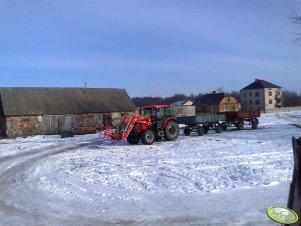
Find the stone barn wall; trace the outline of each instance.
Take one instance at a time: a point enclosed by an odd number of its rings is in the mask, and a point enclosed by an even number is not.
[[[101,130],[105,126],[111,125],[118,126],[124,114],[129,114],[126,112],[116,112],[112,113],[99,113],[77,114],[71,114],[67,116],[72,116],[73,120],[73,129],[75,134],[81,134],[96,133],[97,130]],[[15,117],[6,117],[5,119],[4,134],[9,138],[28,136],[35,135],[45,134],[43,123],[43,116],[19,116]],[[56,131],[57,135],[61,132],[58,127]],[[134,113],[133,111],[129,113]]]
[[[5,129],[5,133],[8,138],[10,138],[35,135],[43,133],[42,128],[43,123],[43,119],[42,116],[18,116],[14,117],[6,117]]]

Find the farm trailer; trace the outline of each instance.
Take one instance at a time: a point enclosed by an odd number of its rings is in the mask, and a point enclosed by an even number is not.
[[[248,111],[240,111],[236,112],[230,112],[216,113],[218,114],[212,113],[204,113],[198,114],[194,116],[181,116],[176,118],[179,124],[185,124],[184,131],[184,135],[188,136],[192,132],[197,132],[201,136],[208,133],[208,129],[215,129],[216,133],[220,133],[223,131],[227,130],[228,127],[235,127],[239,130],[242,130],[244,127],[244,125],[251,125],[253,129],[257,128],[259,123],[258,118],[260,115],[260,111],[254,111],[256,112]]]

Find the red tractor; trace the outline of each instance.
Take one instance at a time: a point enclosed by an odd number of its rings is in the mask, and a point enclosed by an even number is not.
[[[153,105],[144,107],[144,116],[130,115],[125,115],[122,120],[118,128],[112,127],[105,127],[102,133],[104,137],[113,140],[127,140],[131,144],[137,144],[141,140],[143,144],[149,145],[153,144],[157,140],[161,140],[164,136],[164,139],[168,141],[172,141],[177,139],[179,135],[179,127],[176,119],[173,115],[170,106],[166,105]]]

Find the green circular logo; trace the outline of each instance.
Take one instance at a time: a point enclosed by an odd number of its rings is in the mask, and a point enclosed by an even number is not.
[[[298,220],[298,216],[294,211],[290,209],[285,207],[276,206],[272,206],[268,208],[266,212],[269,217],[269,218],[278,223],[285,224],[293,224],[297,222]]]

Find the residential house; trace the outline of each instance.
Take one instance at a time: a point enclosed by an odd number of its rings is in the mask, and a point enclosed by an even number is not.
[[[229,111],[239,111],[240,107],[240,105],[236,98],[232,96],[227,95],[224,93],[218,93],[214,92],[210,94],[206,94],[202,96],[193,103],[196,107],[196,112],[199,113],[215,113]]]
[[[258,110],[264,111],[268,109],[278,108],[283,107],[283,94],[282,87],[266,81],[265,80],[255,79],[255,81],[247,86],[240,90],[241,102],[241,106],[242,110],[251,111]]]

